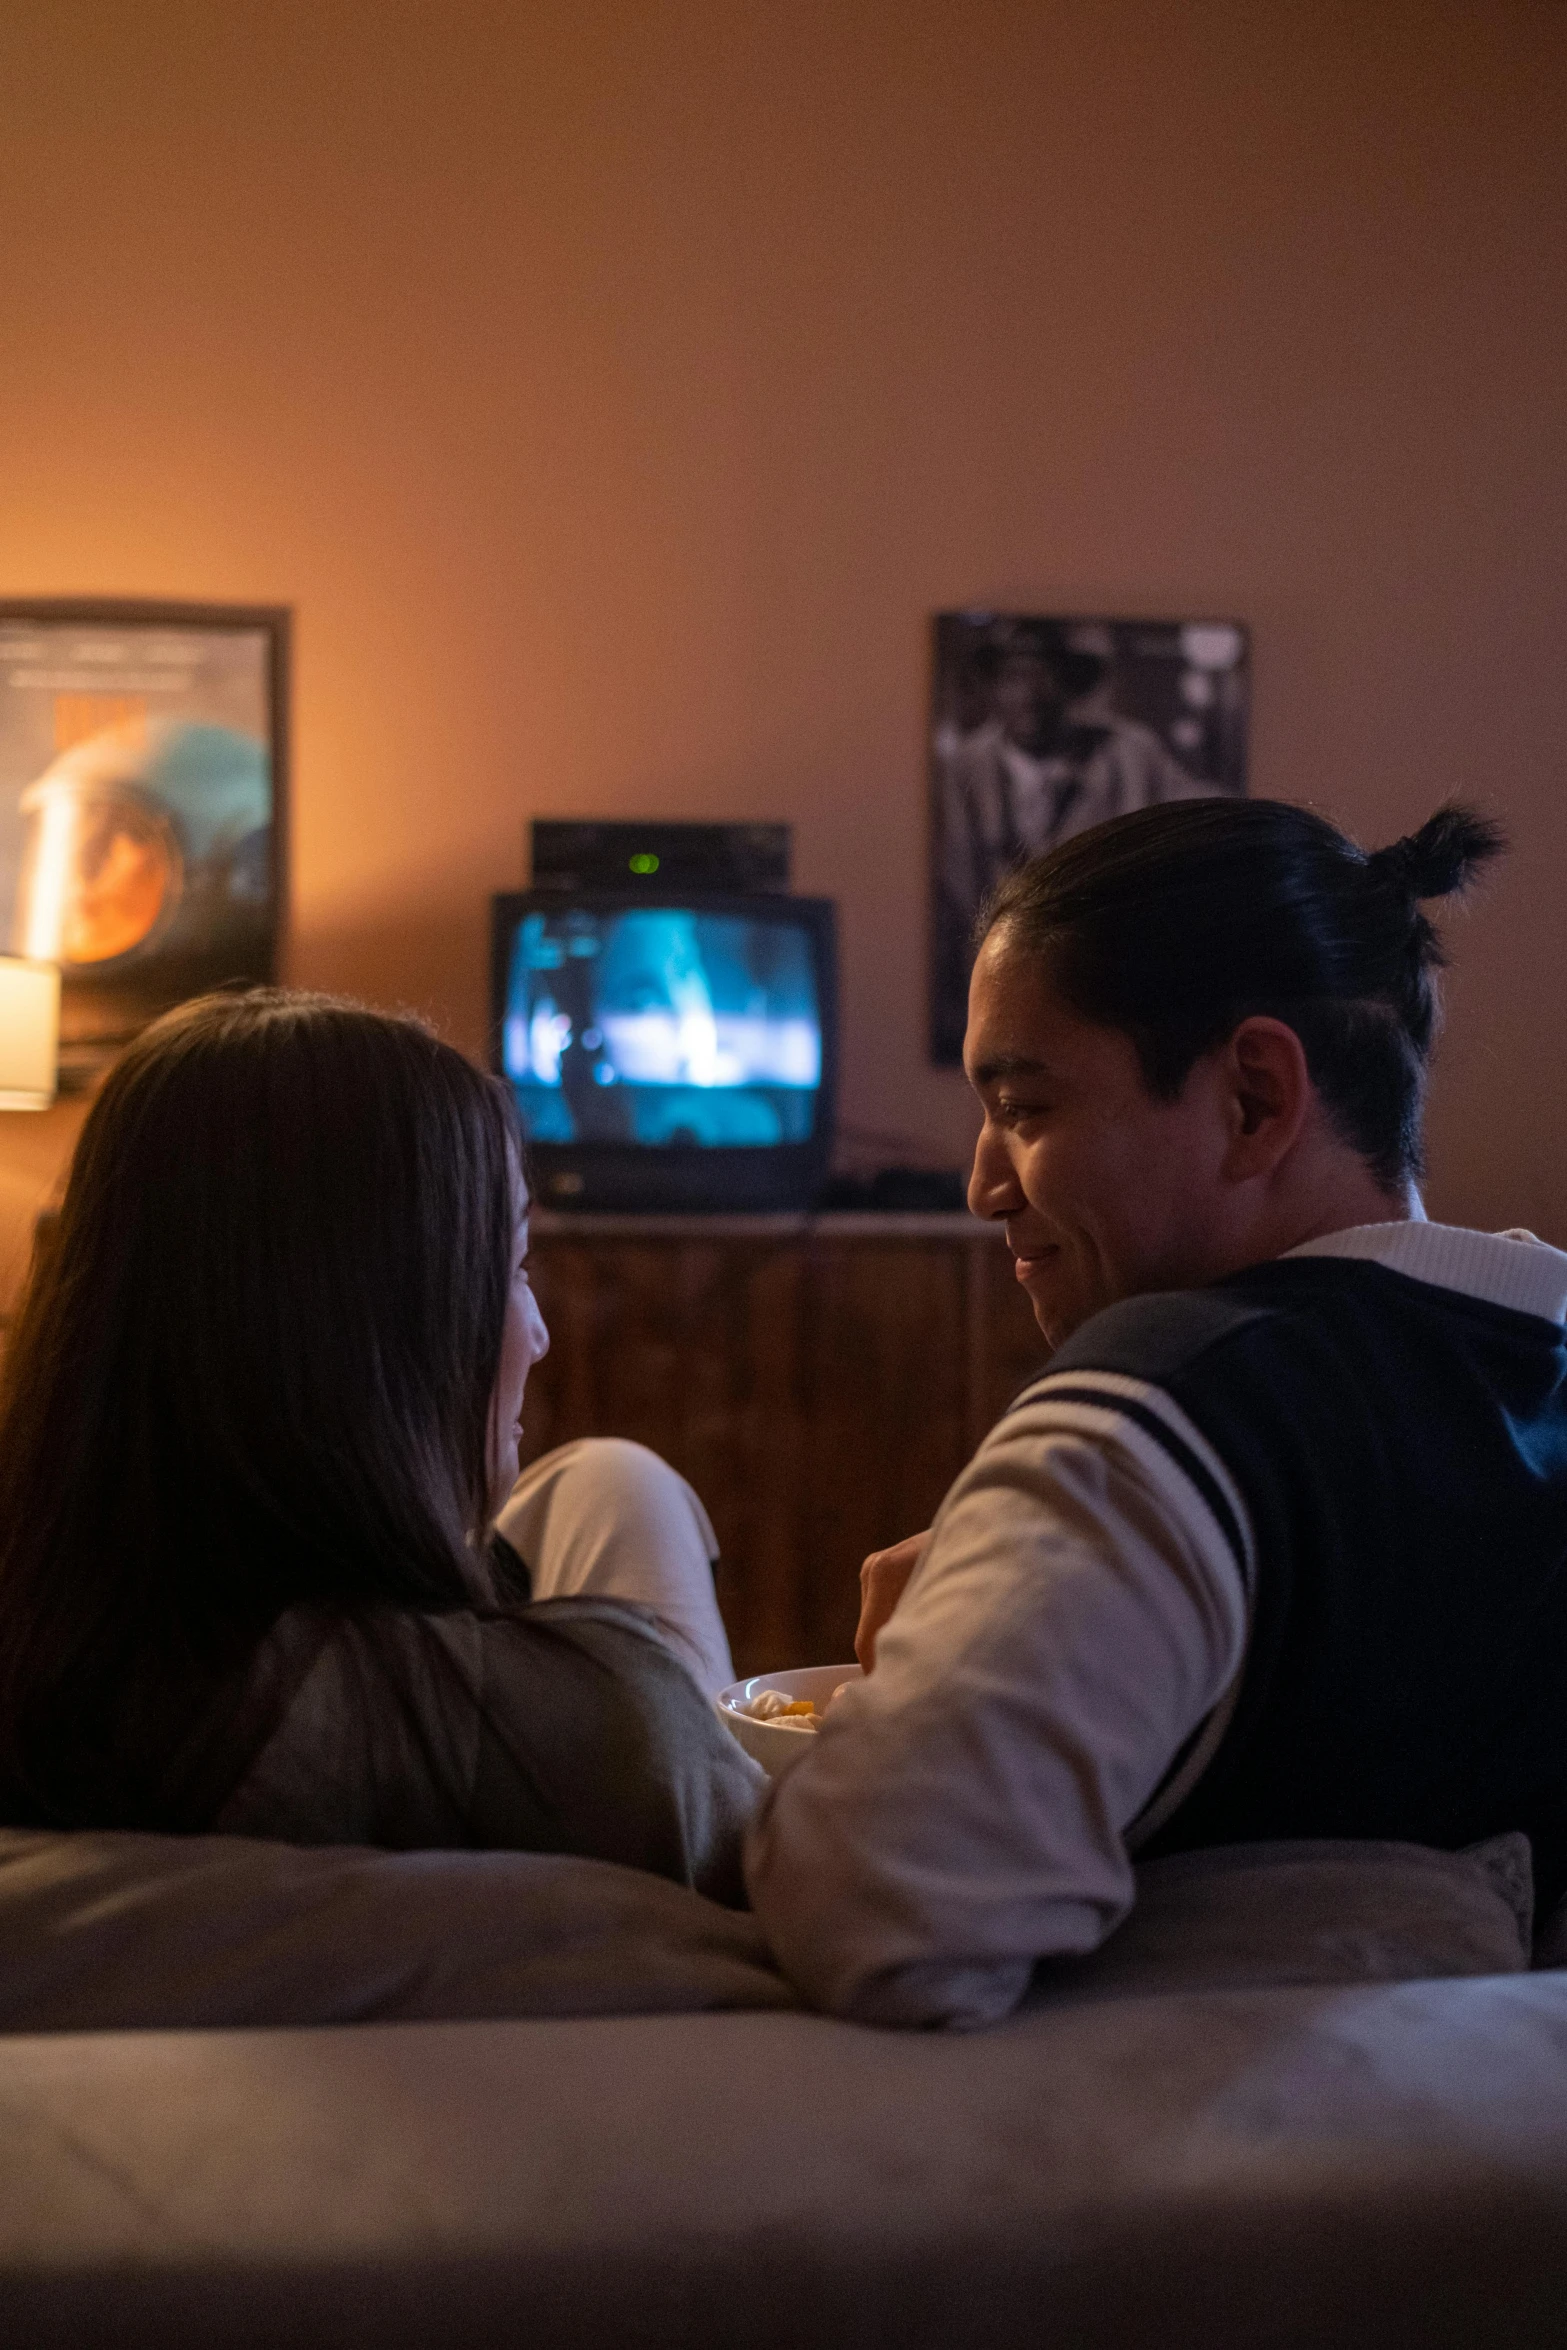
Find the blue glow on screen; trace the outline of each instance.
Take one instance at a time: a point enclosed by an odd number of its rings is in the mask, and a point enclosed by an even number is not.
[[[767,1147],[810,1139],[821,1078],[821,1023],[811,939],[797,922],[651,907],[603,914],[575,908],[524,915],[513,940],[503,1026],[502,1059],[530,1137],[545,1143],[608,1141],[654,1146]]]

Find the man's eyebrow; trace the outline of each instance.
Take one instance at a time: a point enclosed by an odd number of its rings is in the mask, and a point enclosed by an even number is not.
[[[971,1085],[979,1089],[1008,1078],[1027,1077],[1050,1077],[1051,1073],[1047,1064],[1019,1055],[1001,1054],[975,1066],[969,1073]]]

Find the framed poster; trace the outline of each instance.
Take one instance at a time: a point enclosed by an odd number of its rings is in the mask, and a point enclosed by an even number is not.
[[[289,618],[286,610],[131,601],[0,601],[0,904],[8,951],[58,963],[62,973],[61,1083],[86,1083],[148,1021],[188,996],[223,985],[267,983],[276,976],[282,910]]]
[[[1245,791],[1249,668],[1248,631],[1234,621],[1162,622],[961,610],[935,616],[931,739],[931,1057],[939,1066],[960,1064],[975,921],[992,890],[1012,868],[1099,821],[1163,801]]]

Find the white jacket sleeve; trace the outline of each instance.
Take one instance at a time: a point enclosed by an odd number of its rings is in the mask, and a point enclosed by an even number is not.
[[[878,1644],[875,1672],[836,1702],[805,1757],[771,1792],[748,1837],[747,1876],[752,1902],[786,1971],[815,2006],[878,2023],[979,2025],[1015,2006],[1039,1957],[1094,1948],[1128,1911],[1134,1887],[1124,1832],[1149,1802],[1182,1747],[1238,1679],[1246,1642],[1246,1581],[1233,1541],[1245,1511],[1221,1464],[1166,1397],[1160,1414],[1224,1484],[1233,1519],[1227,1536],[1200,1490],[1106,1393],[1103,1405],[1049,1401],[1048,1386],[994,1429],[941,1507],[926,1554]]]

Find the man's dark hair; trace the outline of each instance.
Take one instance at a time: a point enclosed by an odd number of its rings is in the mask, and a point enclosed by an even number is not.
[[[1255,1014],[1276,1017],[1300,1035],[1312,1081],[1338,1131],[1391,1193],[1421,1172],[1421,1121],[1428,1064],[1440,1021],[1436,974],[1447,958],[1421,903],[1456,893],[1507,844],[1499,826],[1461,805],[1445,805],[1413,834],[1376,852],[1364,852],[1317,813],[1281,802],[1216,798],[1149,808],[1090,828],[1004,879],[979,917],[979,938],[1003,925],[1017,950],[1044,958],[1053,986],[1081,1017],[1125,1032],[1135,1043],[1146,1084],[1158,1099],[1176,1099],[1197,1059]]]
[[[56,1229],[40,1255],[8,1350],[0,1409],[0,1800],[17,1816],[111,1825],[103,1790],[130,1825],[159,1819],[157,1772],[182,1726],[288,1608],[449,1610],[474,1603],[471,1540],[486,1517],[490,1420],[510,1281],[519,1152],[505,1091],[416,1022],[317,996],[262,991],[196,1000],[145,1030],[106,1079],[81,1132]]]

